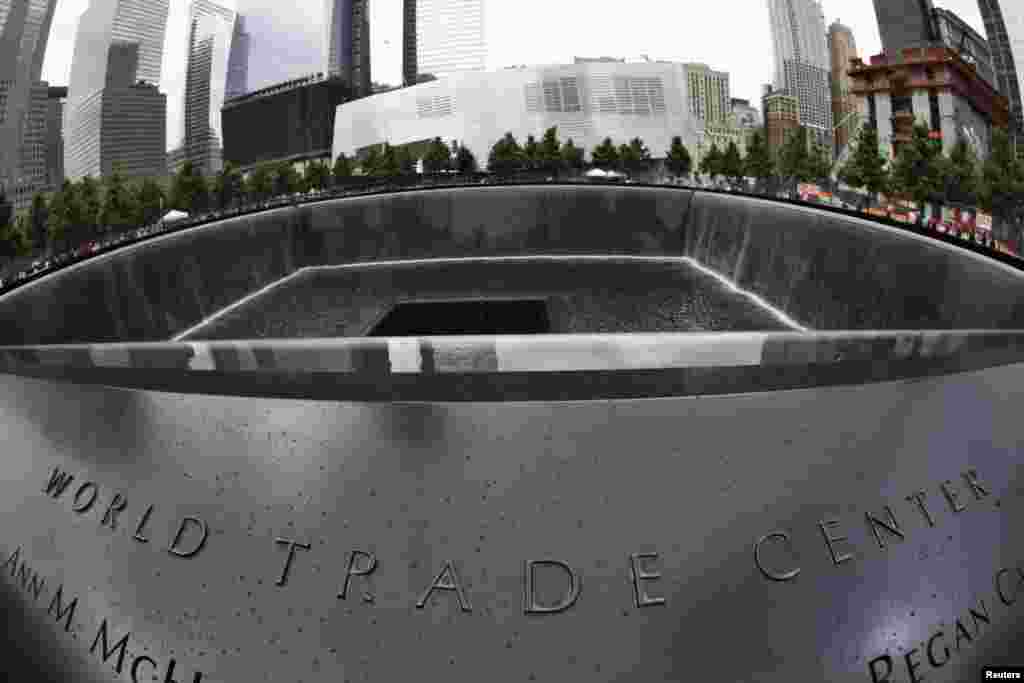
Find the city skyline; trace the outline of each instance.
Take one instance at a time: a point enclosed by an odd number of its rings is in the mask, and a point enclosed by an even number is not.
[[[729,72],[732,95],[760,105],[761,85],[773,81],[772,44],[768,7],[765,0],[723,0],[700,12],[700,22],[685,8],[666,10],[658,0],[635,0],[634,11],[624,16],[619,5],[606,0],[595,0],[581,13],[581,2],[543,3],[538,0],[524,0],[517,4],[490,2],[485,14],[489,70],[517,64],[571,64],[574,57],[607,54],[638,60],[644,53],[654,60],[706,63],[716,70]],[[249,80],[250,90],[322,70],[322,0],[294,0],[288,13],[281,13],[275,0],[239,0],[236,10],[246,16],[252,41]],[[371,5],[372,80],[399,85],[402,79],[402,0],[378,0]],[[184,87],[187,0],[170,0],[162,91],[168,93],[168,131],[180,130],[183,114],[179,100],[171,95]],[[87,4],[85,0],[59,0],[42,75],[54,85],[67,84],[77,16]],[[822,0],[827,25],[837,19],[852,29],[863,58],[882,51],[872,0],[850,3],[839,0]],[[983,35],[984,27],[976,0],[946,0],[937,4],[958,14]],[[722,40],[720,32],[706,29],[716,24],[735,33],[735,39]],[[744,16],[742,24],[732,21],[735,16]],[[564,31],[566,24],[579,30]],[[520,39],[527,32],[531,40]]]

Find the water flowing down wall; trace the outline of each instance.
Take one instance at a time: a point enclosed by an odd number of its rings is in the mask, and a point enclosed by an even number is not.
[[[968,251],[853,218],[761,200],[674,189],[547,186],[422,191],[328,201],[236,218],[144,242],[55,273],[0,297],[0,612],[0,668],[11,680],[98,681],[712,681],[945,682],[977,681],[983,666],[1024,664],[1024,493],[1019,408],[1024,400],[1024,281],[1020,272]],[[593,279],[592,299],[645,291],[674,307],[660,270],[675,267],[766,314],[764,328],[655,334],[655,325],[620,334],[366,337],[373,315],[325,326],[341,333],[279,339],[269,321],[309,293],[318,307],[347,306],[346,287],[390,300],[408,293],[410,273],[487,298],[509,287],[538,289],[564,263],[567,279]],[[641,320],[658,306],[628,312]]]

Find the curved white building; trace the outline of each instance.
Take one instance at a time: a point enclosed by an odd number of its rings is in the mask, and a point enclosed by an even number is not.
[[[700,122],[688,110],[687,75],[683,64],[659,63],[593,63],[455,74],[445,78],[343,104],[337,110],[333,142],[333,159],[342,153],[351,156],[360,149],[387,141],[394,145],[425,141],[439,136],[447,142],[457,140],[469,148],[483,167],[494,143],[510,131],[522,145],[529,133],[540,139],[546,129],[557,125],[560,142],[570,138],[588,154],[607,136],[619,145],[640,136],[655,158],[664,157],[674,136],[679,136],[694,156],[704,133]]]

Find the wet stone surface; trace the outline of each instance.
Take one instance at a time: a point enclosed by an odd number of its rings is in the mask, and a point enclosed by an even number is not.
[[[568,259],[558,261],[465,263],[446,262],[367,268],[340,268],[313,270],[300,274],[193,332],[189,340],[354,337],[363,336],[397,301],[487,298],[545,298],[552,333],[783,331],[789,329],[767,309],[682,260],[674,262],[586,261]]]

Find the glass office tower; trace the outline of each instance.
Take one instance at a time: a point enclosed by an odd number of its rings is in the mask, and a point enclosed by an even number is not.
[[[34,94],[33,85],[38,92],[41,71],[56,0],[0,0],[0,184],[10,199],[14,199],[20,188],[32,174],[29,169],[22,168],[23,151],[26,135],[30,134],[30,119],[38,93]]]
[[[164,39],[168,12],[168,0],[92,0],[79,21],[72,62],[65,122],[65,171],[67,178],[74,181],[87,175],[98,176],[110,174],[116,162],[126,176],[163,176],[165,171],[166,98],[157,88],[161,75]]]
[[[189,7],[189,23],[186,77],[184,98],[183,141],[185,160],[191,161],[196,172],[211,176],[222,169],[222,144],[221,111],[225,98],[229,77],[229,62],[237,17],[234,11],[209,0],[194,0]]]

